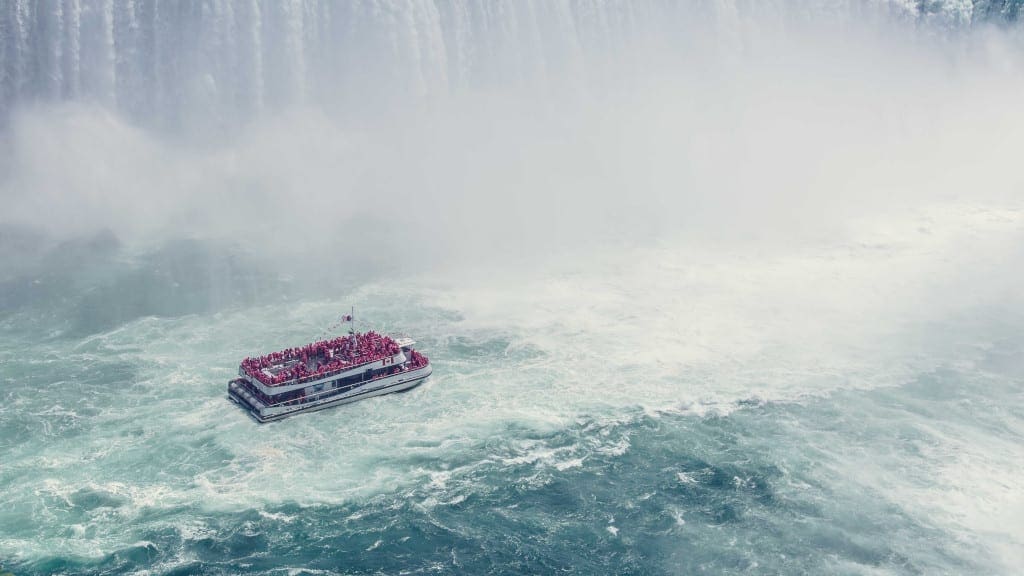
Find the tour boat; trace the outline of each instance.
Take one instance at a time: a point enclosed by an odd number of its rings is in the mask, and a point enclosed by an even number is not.
[[[246,358],[240,363],[238,377],[228,383],[228,398],[248,411],[258,422],[268,422],[301,413],[315,411],[380,395],[408,390],[422,383],[433,371],[427,357],[413,349],[415,342],[407,337],[390,337],[373,332],[359,333],[351,331],[348,335],[291,348],[254,358]]]

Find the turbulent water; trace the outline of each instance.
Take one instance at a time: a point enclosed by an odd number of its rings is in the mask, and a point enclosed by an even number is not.
[[[1016,0],[420,2],[69,0],[59,2],[8,0],[0,3],[0,574],[408,574],[412,573],[733,574],[1018,574],[1024,563],[1024,179],[1019,168],[1024,144],[1024,39]],[[413,390],[259,426],[224,396],[241,358],[321,338],[353,304],[360,328],[409,333],[434,363],[433,377]]]
[[[1013,573],[1023,560],[1021,460],[1024,455],[1024,373],[1019,292],[958,286],[964,268],[984,279],[1021,260],[998,248],[1019,240],[1024,211],[977,213],[963,223],[955,210],[922,215],[908,238],[861,237],[858,242],[777,259],[721,252],[712,261],[655,248],[583,263],[549,263],[543,271],[514,280],[488,269],[486,282],[470,276],[359,283],[332,298],[298,297],[277,285],[251,305],[218,304],[216,293],[238,294],[194,280],[220,252],[210,247],[173,248],[108,265],[106,287],[67,288],[9,314],[0,327],[2,372],[0,551],[12,573],[342,573],[449,572],[934,574],[939,573]],[[414,333],[436,366],[430,382],[411,392],[260,426],[224,398],[224,386],[242,356],[316,337],[350,301],[378,328]],[[886,302],[912,293],[920,311]],[[43,285],[60,284],[60,273],[40,276]]]

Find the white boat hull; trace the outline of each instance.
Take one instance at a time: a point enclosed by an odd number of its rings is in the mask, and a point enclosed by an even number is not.
[[[420,368],[376,379],[343,393],[315,400],[308,400],[300,403],[278,406],[265,406],[233,382],[228,385],[228,398],[248,411],[253,418],[262,423],[281,419],[297,414],[316,411],[377,396],[410,390],[423,382],[432,372],[432,365],[428,364]]]

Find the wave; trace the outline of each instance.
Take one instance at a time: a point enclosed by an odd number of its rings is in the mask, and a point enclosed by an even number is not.
[[[681,568],[745,566],[789,572],[841,573],[882,571],[903,574],[949,570],[1000,573],[1017,565],[1021,535],[1008,511],[1000,514],[991,503],[1009,498],[1022,480],[1014,474],[1019,433],[1002,429],[1020,421],[1006,402],[1018,393],[1009,380],[949,371],[923,375],[908,385],[873,391],[838,391],[827,399],[746,407],[727,416],[665,415],[653,418],[634,408],[609,417],[583,418],[562,428],[545,431],[509,427],[420,456],[392,432],[377,465],[363,471],[364,482],[377,482],[383,473],[397,476],[386,484],[341,499],[331,485],[346,481],[331,460],[303,461],[304,470],[319,468],[324,482],[314,482],[296,466],[277,467],[287,485],[269,484],[262,477],[235,480],[224,488],[245,493],[227,508],[187,486],[188,473],[172,466],[178,486],[162,486],[142,477],[123,483],[83,484],[72,477],[43,481],[35,499],[16,483],[9,494],[16,509],[41,496],[42,525],[9,514],[1,546],[19,560],[19,573],[37,573],[63,565],[68,572],[124,572],[204,567],[212,571],[267,573],[298,565],[320,570],[368,571],[431,566],[436,570],[507,571],[517,567],[570,567],[600,571],[663,572]],[[334,412],[332,437],[346,436],[340,414]],[[314,427],[286,430],[320,443]],[[63,546],[61,520],[71,525],[72,546]],[[352,460],[358,441],[332,459]]]

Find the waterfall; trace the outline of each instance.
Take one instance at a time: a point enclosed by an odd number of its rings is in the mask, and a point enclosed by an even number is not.
[[[743,20],[767,14],[830,14],[849,19],[868,19],[878,14],[927,26],[962,30],[983,21],[1012,25],[1018,21],[1024,0],[803,0],[796,2],[752,0],[693,0],[679,4],[661,0],[354,0],[342,3],[312,0],[5,0],[0,11],[0,113],[4,116],[21,102],[69,100],[102,104],[143,122],[172,125],[187,121],[242,120],[265,110],[307,104],[338,107],[359,98],[400,97],[424,98],[477,86],[528,79],[554,83],[583,73],[587,54],[601,62],[637,38],[657,31],[676,36],[687,34],[682,23],[705,20],[725,42],[734,41]]]

